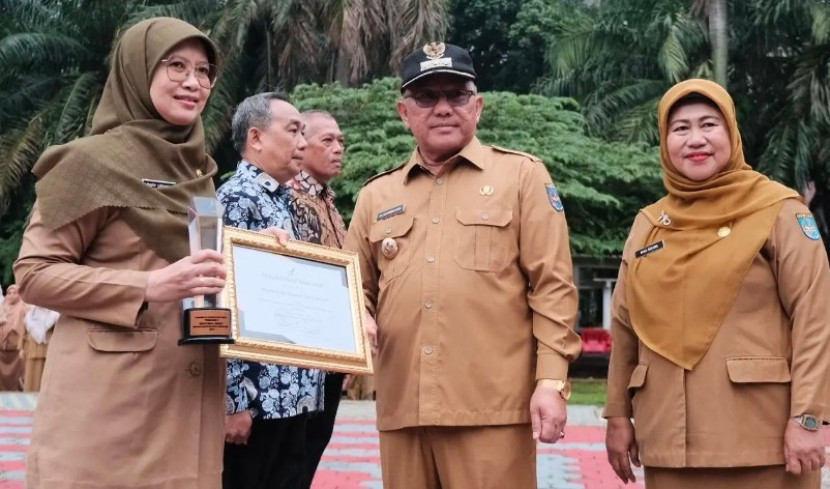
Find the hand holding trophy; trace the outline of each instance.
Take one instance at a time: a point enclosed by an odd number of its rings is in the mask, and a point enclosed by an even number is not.
[[[179,341],[179,345],[202,344],[230,344],[234,342],[231,332],[231,309],[220,307],[219,295],[214,294],[197,296],[183,301],[182,337]],[[203,249],[211,249],[221,252],[223,236],[223,206],[213,197],[194,197],[188,210],[189,226],[190,252],[193,254]]]

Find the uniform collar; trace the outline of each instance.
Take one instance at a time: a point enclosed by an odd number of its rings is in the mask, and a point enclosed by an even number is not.
[[[269,193],[278,195],[283,194],[291,188],[287,185],[280,184],[278,181],[258,167],[251,163],[245,160],[241,160],[238,167],[238,172],[247,174]]]
[[[308,194],[312,196],[320,196],[325,197],[329,195],[333,195],[333,192],[329,186],[319,183],[309,174],[302,169],[299,174],[292,179],[289,183],[294,189]]]
[[[449,171],[458,164],[467,163],[480,170],[487,169],[488,163],[485,154],[485,149],[475,135],[472,140],[458,153],[447,160],[444,164]],[[429,173],[427,169],[422,166],[422,159],[418,148],[416,148],[404,168],[404,183],[407,184],[412,175],[418,172]]]

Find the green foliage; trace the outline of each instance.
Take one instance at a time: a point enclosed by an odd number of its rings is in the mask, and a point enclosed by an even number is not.
[[[493,144],[531,153],[541,158],[548,167],[562,195],[568,218],[574,253],[600,255],[620,253],[631,222],[639,209],[663,195],[656,150],[647,146],[608,142],[585,136],[585,122],[574,100],[499,92],[485,93],[485,108],[477,136],[486,144]],[[299,85],[291,96],[299,110],[324,109],[336,116],[346,137],[347,150],[343,175],[334,183],[340,207],[349,218],[358,192],[366,180],[377,173],[393,168],[408,160],[415,146],[414,140],[401,122],[395,110],[399,96],[397,79],[382,79],[358,89],[332,85]]]
[[[604,379],[582,378],[572,378],[571,383],[572,392],[568,403],[572,405],[604,406],[607,398],[607,381]]]
[[[483,91],[498,90],[528,93],[536,80],[545,73],[545,53],[549,34],[559,20],[568,16],[582,4],[584,0],[448,0],[453,18],[448,36],[448,41],[466,48],[471,52],[475,68],[479,76],[478,85]]]
[[[537,83],[536,90],[542,94],[574,97],[579,101],[587,121],[589,133],[611,140],[657,143],[656,107],[660,97],[672,84],[687,78],[705,76],[709,73],[706,23],[690,14],[688,1],[674,0],[638,0],[626,2],[602,2],[597,6],[581,6],[556,22],[549,31],[547,57],[548,71]]]

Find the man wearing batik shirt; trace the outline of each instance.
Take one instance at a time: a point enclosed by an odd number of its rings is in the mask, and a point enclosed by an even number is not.
[[[334,203],[334,194],[327,182],[340,174],[345,147],[343,135],[336,121],[331,114],[323,111],[309,111],[301,114],[304,125],[304,136],[308,144],[304,152],[300,173],[291,182],[294,192],[292,203],[292,216],[296,232],[301,240],[341,249],[346,233],[345,225]],[[307,425],[306,446],[305,481],[303,487],[309,488],[322,455],[331,437],[341,394],[344,375],[328,372],[325,381],[325,409],[311,416]]]
[[[228,383],[226,401],[226,431],[224,489],[303,488],[305,452],[306,426],[309,414],[323,409],[324,372],[316,370],[251,362],[234,359],[228,361]],[[236,172],[216,193],[225,208],[225,224],[240,228],[258,230],[275,227],[285,229],[295,236],[290,211],[292,191],[287,184],[298,172],[306,142],[302,134],[303,124],[298,111],[280,93],[263,93],[245,99],[238,107],[232,122],[233,143],[243,157]]]

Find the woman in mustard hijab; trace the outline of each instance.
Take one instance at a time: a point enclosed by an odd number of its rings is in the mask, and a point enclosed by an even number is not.
[[[627,241],[613,301],[613,345],[608,377],[607,446],[609,461],[623,483],[635,480],[631,465],[644,465],[646,488],[818,489],[825,455],[820,425],[830,418],[830,268],[814,219],[797,193],[752,170],[744,160],[732,97],[719,85],[705,80],[689,80],[676,85],[663,96],[658,108],[662,164],[667,195],[638,213]]]
[[[212,179],[218,167],[206,153],[201,115],[216,80],[217,50],[211,40],[190,24],[171,18],[156,18],[140,22],[124,32],[113,54],[111,69],[88,137],[46,150],[35,166],[37,198],[14,271],[24,301],[61,313],[50,342],[27,460],[27,488],[79,489],[220,489],[223,442],[223,364],[216,345],[179,347],[182,298],[220,292],[226,282],[222,254],[207,250],[189,254],[186,207],[193,196],[216,197]]]

